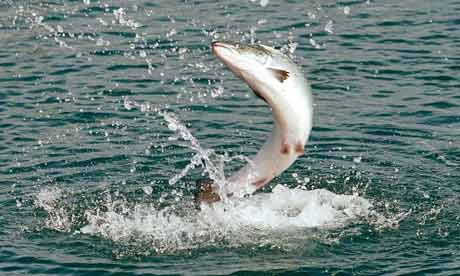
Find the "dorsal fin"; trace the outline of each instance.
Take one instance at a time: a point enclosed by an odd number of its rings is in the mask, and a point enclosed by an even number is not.
[[[267,69],[272,73],[272,74],[275,78],[281,82],[283,82],[287,79],[289,78],[289,72],[282,69],[270,68]]]

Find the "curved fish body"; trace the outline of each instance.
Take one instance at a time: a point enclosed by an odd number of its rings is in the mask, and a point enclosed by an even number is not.
[[[245,82],[254,92],[257,96],[263,100],[271,107],[274,121],[274,126],[270,135],[265,143],[249,164],[244,167],[228,178],[228,182],[224,187],[220,187],[218,194],[239,197],[249,194],[262,187],[291,166],[298,157],[304,153],[304,146],[308,139],[312,128],[313,108],[313,102],[310,87],[300,68],[284,54],[277,50],[268,46],[258,44],[254,45],[247,45],[239,43],[217,41],[212,43],[212,49],[214,53],[231,71]]]

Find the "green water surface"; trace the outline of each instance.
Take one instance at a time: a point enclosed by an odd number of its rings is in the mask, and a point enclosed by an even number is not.
[[[313,1],[165,1],[119,1],[97,0],[11,1],[0,1],[0,275],[162,275],[177,274],[208,275],[225,274],[248,275],[460,275],[460,4],[458,0]],[[214,58],[209,47],[214,39],[228,39],[245,42],[262,42],[287,52],[302,67],[311,84],[315,100],[314,127],[304,156],[262,191],[268,193],[277,184],[308,189],[324,188],[339,194],[356,194],[370,201],[383,220],[359,220],[341,227],[296,229],[291,233],[265,233],[254,231],[251,241],[222,237],[201,242],[180,244],[170,237],[145,237],[130,228],[130,221],[119,230],[129,232],[120,240],[115,235],[85,234],[80,230],[89,223],[85,213],[97,210],[106,211],[108,201],[117,212],[130,214],[139,205],[159,209],[172,205],[178,213],[196,213],[188,204],[192,199],[195,180],[203,178],[198,167],[172,186],[167,182],[189,164],[194,152],[168,128],[168,124],[157,111],[166,111],[176,115],[202,146],[222,154],[250,156],[256,152],[271,130],[271,110]],[[225,171],[234,171],[242,162],[227,163]]]

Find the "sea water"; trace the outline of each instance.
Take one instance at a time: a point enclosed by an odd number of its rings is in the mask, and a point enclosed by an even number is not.
[[[454,275],[460,271],[459,249],[460,210],[459,203],[460,131],[459,4],[454,1],[347,1],[86,1],[0,1],[0,207],[0,275],[124,275],[302,273],[331,275],[420,274]],[[223,39],[271,45],[288,55],[302,68],[311,84],[315,102],[314,127],[305,152],[294,165],[253,196],[196,207],[193,198],[196,180],[211,179],[224,186],[227,176],[249,163],[272,129],[271,110],[211,54],[210,42]]]

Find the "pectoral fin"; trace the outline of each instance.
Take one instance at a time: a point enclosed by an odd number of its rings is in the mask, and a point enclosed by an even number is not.
[[[275,78],[281,82],[283,82],[287,79],[289,78],[289,72],[282,69],[270,68],[268,68],[268,69]]]

